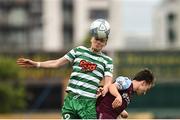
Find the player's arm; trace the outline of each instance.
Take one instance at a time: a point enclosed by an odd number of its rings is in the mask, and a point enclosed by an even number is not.
[[[122,98],[119,92],[118,93],[118,88],[117,84],[114,83],[109,86],[109,91],[112,95],[116,97],[112,104],[113,109],[114,108],[118,107],[122,105]]]
[[[120,77],[116,78],[115,83],[112,83],[114,84],[110,86],[110,90],[108,91],[112,92],[110,93],[116,97],[112,104],[112,105],[114,108],[120,106],[121,106],[122,102],[122,98],[118,90],[125,90],[129,88],[131,84],[131,80],[127,77],[119,76]]]
[[[105,76],[104,81],[104,85],[102,91],[102,96],[106,96],[105,95],[108,91],[109,86],[111,85],[113,80],[111,76]]]
[[[17,64],[21,66],[22,67],[34,67],[49,68],[56,68],[61,66],[69,62],[73,62],[73,61],[75,58],[76,52],[75,52],[77,48],[73,49],[66,54],[62,57],[58,59],[45,61],[41,62],[34,61],[29,59],[21,58],[20,57],[17,61]]]
[[[113,80],[113,66],[112,59],[109,59],[109,60],[105,67],[104,78],[104,84],[102,94],[102,96],[106,96],[105,95],[108,91],[110,85],[112,84]]]
[[[65,57],[61,57],[61,58],[54,60],[50,60],[42,62],[37,63],[40,64],[39,67],[44,68],[56,68],[61,66],[69,62],[70,61],[65,58]]]
[[[21,66],[22,67],[34,67],[49,68],[56,68],[61,66],[69,62],[69,60],[64,57],[61,57],[61,58],[54,60],[50,60],[42,62],[35,61],[28,59],[23,58],[19,58],[17,61],[17,64]]]
[[[96,99],[97,98],[102,95],[103,87],[101,86],[99,87],[98,87],[96,95]]]

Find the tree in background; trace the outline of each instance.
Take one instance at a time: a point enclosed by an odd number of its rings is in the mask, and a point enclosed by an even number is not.
[[[90,40],[91,38],[92,37],[88,34],[83,41],[83,46],[84,46],[89,48],[91,44]]]
[[[15,58],[6,57],[0,56],[0,112],[2,113],[9,112],[20,111],[24,109],[26,105],[25,98],[25,91],[22,79],[20,78],[19,71],[20,71],[19,67],[17,67]]]

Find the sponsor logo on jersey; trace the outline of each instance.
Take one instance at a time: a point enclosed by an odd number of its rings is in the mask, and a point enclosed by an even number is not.
[[[95,70],[97,66],[96,64],[88,62],[84,60],[81,60],[79,66],[82,67],[82,71],[86,71],[89,72]]]

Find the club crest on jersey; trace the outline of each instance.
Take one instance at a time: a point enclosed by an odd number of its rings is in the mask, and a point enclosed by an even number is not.
[[[122,97],[127,103],[128,105],[130,103],[130,99],[127,93],[123,93],[122,96]]]
[[[96,64],[91,63],[84,60],[81,60],[79,66],[82,67],[82,70],[85,71],[89,72],[95,70],[97,66]]]

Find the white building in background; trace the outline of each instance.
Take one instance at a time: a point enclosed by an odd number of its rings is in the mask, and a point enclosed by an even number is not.
[[[82,45],[82,44],[86,38],[89,33],[89,28],[92,21],[99,18],[103,18],[110,22],[111,28],[111,32],[108,44],[106,48],[108,50],[116,50],[120,48],[122,48],[123,44],[121,23],[121,13],[122,15],[121,4],[122,2],[119,0],[44,0],[43,3],[43,34],[43,50],[48,51],[57,51],[59,50],[72,48],[73,46]]]
[[[127,47],[123,50],[152,50],[153,48],[152,35],[147,33],[130,33],[132,34],[127,34],[123,35],[125,36],[124,42],[124,46]]]
[[[140,0],[134,1],[128,1],[132,3],[127,10],[124,6],[126,0],[29,0],[5,1],[0,0],[0,51],[10,51],[12,47],[17,51],[35,51],[57,52],[63,50],[68,50],[75,46],[81,45],[88,35],[90,23],[94,20],[98,18],[103,18],[108,20],[111,26],[110,38],[106,47],[104,48],[108,51],[123,50],[149,50],[174,48],[175,49],[180,49],[180,26],[180,18],[179,20],[180,12],[180,0],[162,0],[163,2],[158,8],[155,13],[153,18],[154,18],[153,34],[143,30],[144,25],[140,27],[141,23],[143,25],[152,24],[149,22],[143,22],[148,19],[138,18],[142,10],[148,6],[146,1],[146,7]],[[127,25],[135,29],[141,30],[140,32],[135,30],[136,31],[129,31],[124,29],[128,26],[124,26]],[[130,21],[125,21],[126,16]],[[128,15],[124,15],[128,10]],[[145,16],[144,13],[140,17]],[[135,7],[130,10],[128,9],[133,7]],[[138,10],[133,12],[133,9]]]
[[[127,9],[124,7],[124,3],[128,3],[124,0],[44,0],[43,17],[44,15],[43,34],[44,32],[43,46],[43,50],[49,51],[56,50],[69,49],[75,46],[81,45],[87,37],[89,33],[89,28],[92,21],[99,18],[103,18],[110,22],[111,30],[110,35],[107,46],[104,48],[108,51],[123,50],[146,50],[153,49],[152,40],[152,34],[146,33],[145,31],[141,30],[137,32],[125,32],[127,25],[134,29],[141,29],[141,24],[146,24],[146,23],[142,16],[139,19],[139,13],[147,6],[143,6],[145,2],[137,1],[133,2],[130,1],[132,6],[125,6],[128,7],[134,7],[134,9]],[[129,15],[123,15],[127,13],[127,10]],[[138,22],[137,26],[134,21]],[[137,9],[139,11],[132,11]],[[142,7],[140,9],[137,7]],[[49,8],[53,7],[53,9]],[[126,23],[126,25],[123,24]]]
[[[62,17],[62,11],[60,11],[62,6],[59,0],[43,0],[43,50],[46,51],[57,51],[63,49],[63,32],[61,28],[62,28],[63,21]],[[61,2],[62,4],[62,1]]]
[[[153,33],[148,31],[148,33],[146,27],[152,27],[152,21],[149,19],[152,19],[152,12],[151,12],[154,8],[153,2],[150,1],[152,0],[146,1],[142,1],[136,0],[132,1],[120,0],[74,0],[74,33],[74,45],[81,44],[87,35],[90,24],[94,19],[99,18],[104,18],[108,20],[110,22],[111,28],[110,36],[109,41],[105,49],[109,51],[122,50],[154,50],[153,39],[152,40]],[[126,29],[131,29],[130,31]],[[146,11],[142,10],[146,9]]]
[[[154,23],[154,33],[155,35],[153,39],[154,41],[154,45],[156,49],[164,50],[165,49],[180,49],[180,18],[180,0],[163,0],[162,4],[160,5],[156,11],[155,16]]]
[[[111,29],[110,36],[108,44],[105,49],[110,50],[116,50],[122,47],[123,45],[123,41],[122,39],[123,37],[121,25],[121,17],[122,12],[121,8],[122,2],[119,0],[74,0],[74,22],[74,44],[77,45],[82,43],[83,41],[87,36],[89,29],[89,27],[92,21],[98,18],[103,18],[107,20],[110,24],[111,25]]]

